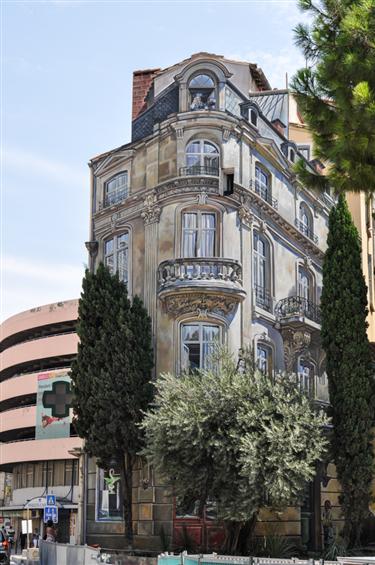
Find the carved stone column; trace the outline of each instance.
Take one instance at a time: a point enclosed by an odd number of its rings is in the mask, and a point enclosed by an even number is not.
[[[144,302],[152,321],[152,328],[153,334],[155,336],[157,308],[157,279],[158,257],[158,225],[161,213],[161,209],[157,204],[157,195],[153,192],[147,196],[144,202],[144,208],[141,214],[145,225],[145,249],[144,272]]]

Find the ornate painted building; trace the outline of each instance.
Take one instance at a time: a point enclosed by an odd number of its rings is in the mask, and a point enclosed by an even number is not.
[[[329,401],[320,340],[320,319],[319,304],[322,281],[322,260],[326,245],[327,225],[332,198],[305,189],[296,179],[291,167],[299,159],[311,159],[302,144],[290,137],[290,101],[287,91],[272,91],[262,71],[254,64],[229,60],[209,53],[199,53],[171,67],[134,72],[132,142],[91,159],[91,232],[88,247],[92,268],[102,260],[128,284],[129,293],[142,296],[152,318],[156,373],[204,366],[216,340],[226,344],[236,356],[243,347],[251,346],[260,369],[271,376],[274,372],[287,370],[297,373],[301,388],[315,401],[324,407]],[[185,524],[203,547],[216,544],[217,529],[208,512],[204,520],[198,520],[192,511],[177,509],[172,497],[153,475],[152,470],[139,469],[136,474],[134,511],[136,547],[159,548],[161,531],[176,539]],[[307,490],[305,504],[300,508],[289,508],[282,514],[263,511],[257,533],[272,531],[299,538],[310,548],[319,547],[321,540],[320,514],[322,501],[329,495],[337,507],[337,492],[328,493],[336,479],[330,466],[331,481],[317,479]],[[108,507],[108,497],[102,497],[94,464],[90,462],[88,486],[87,529],[89,542],[111,535],[112,546],[124,529],[114,504],[112,515]]]

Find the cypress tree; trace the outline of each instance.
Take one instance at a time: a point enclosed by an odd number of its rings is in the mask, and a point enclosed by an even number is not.
[[[153,364],[150,320],[139,298],[135,296],[132,305],[128,297],[126,285],[118,279],[118,274],[112,275],[104,265],[100,264],[95,274],[87,271],[83,280],[83,289],[79,303],[77,332],[80,339],[77,358],[73,363],[71,373],[74,396],[75,425],[78,433],[85,441],[85,449],[88,454],[97,458],[98,465],[108,469],[114,459],[120,470],[127,543],[130,548],[133,542],[132,517],[132,473],[137,455],[143,445],[143,433],[139,425],[152,398],[151,371]]]
[[[315,155],[323,161],[329,163],[328,172],[324,177],[314,173],[302,160],[296,166],[302,181],[309,186],[319,188],[333,188],[337,191],[367,191],[371,193],[375,190],[375,6],[375,0],[299,0],[299,7],[312,18],[310,25],[299,24],[295,30],[297,45],[301,48],[306,59],[306,67],[298,71],[291,84],[304,119],[313,135]]]
[[[323,266],[323,289],[321,298],[322,320],[321,337],[327,360],[327,368],[333,427],[332,452],[342,490],[341,502],[345,518],[344,535],[345,541],[352,546],[359,543],[362,523],[368,514],[371,497],[371,484],[373,473],[372,428],[374,417],[374,385],[370,355],[370,347],[366,331],[367,301],[367,291],[361,267],[361,251],[358,233],[354,225],[344,196],[340,195],[337,206],[332,208],[329,221],[328,245]]]

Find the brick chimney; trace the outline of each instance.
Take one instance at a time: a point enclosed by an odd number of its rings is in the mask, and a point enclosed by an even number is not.
[[[133,120],[146,109],[145,98],[147,94],[152,83],[153,79],[156,74],[160,69],[148,69],[144,70],[138,70],[133,72],[133,79],[132,102],[132,120]]]

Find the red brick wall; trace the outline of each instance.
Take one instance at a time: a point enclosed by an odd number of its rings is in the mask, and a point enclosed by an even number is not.
[[[146,105],[144,100],[147,93],[151,85],[153,79],[156,74],[160,69],[149,69],[143,70],[134,71],[133,76],[132,106],[132,118],[133,120],[141,113],[146,109]]]

